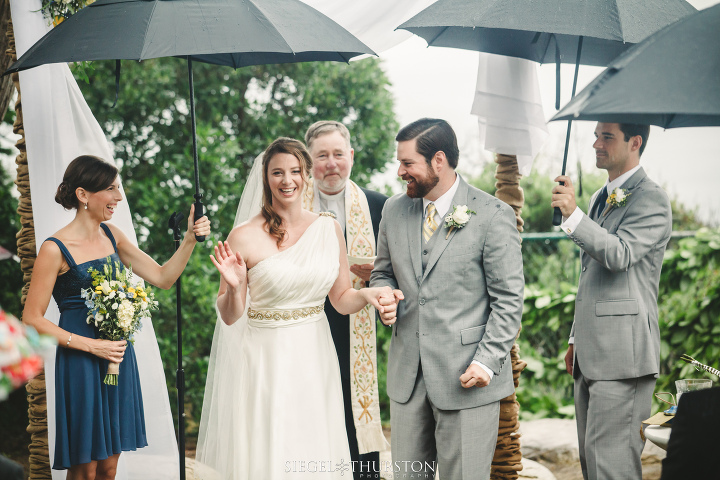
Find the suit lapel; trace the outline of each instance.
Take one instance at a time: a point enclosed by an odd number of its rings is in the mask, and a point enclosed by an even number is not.
[[[422,199],[413,199],[412,203],[408,210],[406,229],[408,237],[408,242],[412,266],[414,270],[416,280],[422,277],[422,262],[421,258],[422,238],[422,222],[423,218],[422,205]]]
[[[449,244],[457,233],[459,229],[455,228],[449,233],[444,223],[444,219],[442,218],[438,229],[436,242],[428,260],[423,277],[423,282]],[[467,185],[461,176],[458,188],[452,200],[451,208],[448,212],[452,211],[453,206],[462,205],[467,205],[468,196],[469,190]]]
[[[596,213],[596,209],[594,208],[596,200],[601,190],[597,190],[592,196],[589,203],[588,211],[588,215],[591,219],[597,223],[599,220],[597,217]]]
[[[622,184],[620,188],[628,191],[628,193],[632,194],[638,185],[646,178],[646,174],[642,167],[626,181]],[[597,222],[603,227],[608,217],[610,217],[614,211],[619,209],[616,207],[608,205],[603,212]],[[625,208],[624,206],[619,208]],[[609,194],[613,192],[608,192]]]

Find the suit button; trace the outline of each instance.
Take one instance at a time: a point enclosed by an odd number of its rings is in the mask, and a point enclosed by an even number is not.
[[[418,339],[420,335],[418,331],[416,331],[416,336]]]
[[[421,306],[425,304],[425,299],[423,298],[419,300],[419,303]]]
[[[423,255],[427,255],[428,254],[428,250],[423,250]]]
[[[582,269],[582,272],[585,272],[587,269],[588,268],[584,266]]]

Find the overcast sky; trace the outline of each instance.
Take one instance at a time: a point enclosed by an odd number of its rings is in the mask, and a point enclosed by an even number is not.
[[[418,37],[414,37],[380,55],[392,85],[395,100],[398,120],[402,126],[422,117],[436,117],[448,120],[456,131],[463,156],[460,167],[464,170],[477,171],[478,166],[492,159],[490,152],[482,152],[479,143],[477,118],[469,113],[474,96],[478,64],[478,53],[455,49],[426,46],[426,42]],[[675,196],[688,206],[697,206],[704,219],[720,223],[720,128],[685,128],[664,130],[653,126],[641,163],[652,179],[664,186],[671,196]],[[595,122],[574,122],[568,162],[568,173],[574,177],[577,170],[575,166],[579,156],[585,172],[595,170],[593,143]],[[539,168],[553,167],[553,176],[560,173],[567,122],[551,122],[550,127],[551,136],[534,164]],[[539,79],[546,117],[550,119],[555,113],[555,64],[539,66]],[[562,64],[562,106],[569,100],[574,66]],[[603,70],[604,68],[581,66],[578,83],[578,92]],[[718,3],[720,0],[689,0],[699,10]],[[389,173],[383,179],[394,184],[393,175]],[[391,165],[391,171],[396,171],[396,165]]]

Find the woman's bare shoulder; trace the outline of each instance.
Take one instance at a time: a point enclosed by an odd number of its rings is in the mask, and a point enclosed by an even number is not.
[[[227,241],[232,244],[237,242],[241,243],[253,238],[257,238],[258,234],[266,233],[265,228],[265,222],[264,218],[260,213],[233,228],[227,238]]]

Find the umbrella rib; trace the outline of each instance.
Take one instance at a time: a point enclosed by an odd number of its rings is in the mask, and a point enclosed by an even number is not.
[[[428,41],[428,46],[431,46],[446,30],[450,27],[446,26],[442,28],[442,29],[436,36],[431,39],[433,40]]]
[[[546,56],[551,42],[553,38],[553,34],[551,34],[544,32],[537,32],[541,35],[545,33],[547,34],[547,41],[541,57],[539,60],[539,62],[541,65],[545,63],[544,60]]]
[[[295,51],[280,32],[271,21],[269,16],[258,6],[255,0],[248,0],[248,3],[252,4],[257,10],[265,14],[265,19],[267,19],[268,23],[281,39],[288,48],[292,54],[296,53]],[[259,20],[263,20],[257,16],[254,12],[250,12]]]
[[[147,48],[147,42],[146,42],[150,27],[155,11],[157,7],[158,0],[154,0],[152,10],[148,18],[148,22],[146,26],[146,29],[143,35],[143,49],[138,60],[141,61],[145,60],[144,56]]]

